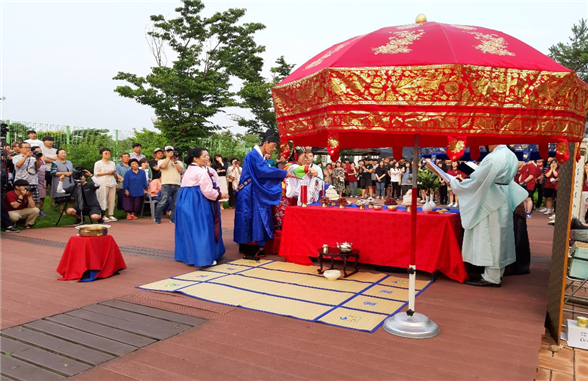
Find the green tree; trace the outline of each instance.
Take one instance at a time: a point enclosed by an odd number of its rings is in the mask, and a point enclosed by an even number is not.
[[[177,18],[168,20],[162,15],[151,15],[155,27],[147,33],[154,43],[150,45],[159,66],[152,67],[151,73],[144,77],[120,71],[113,79],[127,81],[130,85],[119,86],[114,89],[121,96],[134,99],[139,103],[153,107],[158,121],[156,126],[173,145],[184,151],[194,145],[194,138],[207,136],[220,128],[209,120],[226,107],[237,105],[235,94],[230,91],[231,81],[237,78],[247,81],[258,80],[258,75],[263,65],[263,60],[258,54],[266,49],[256,44],[253,38],[254,33],[266,27],[261,23],[240,23],[240,19],[244,16],[246,10],[232,8],[207,18],[200,15],[205,6],[200,0],[184,0],[182,7],[176,8]],[[165,55],[160,51],[169,46],[174,52],[175,59],[169,67],[164,62]]]
[[[243,99],[239,106],[248,109],[253,115],[252,119],[237,115],[233,115],[232,119],[237,122],[239,126],[246,128],[248,133],[260,135],[269,129],[271,129],[278,134],[278,127],[272,101],[271,89],[291,73],[294,65],[287,64],[283,56],[282,56],[275,61],[277,66],[270,69],[272,75],[271,79],[266,80],[259,77],[259,79],[246,81],[238,94]]]
[[[554,60],[566,67],[576,72],[579,78],[588,83],[588,26],[585,19],[581,19],[578,25],[574,24],[572,28],[573,35],[570,39],[570,44],[559,43],[549,48],[549,56]]]

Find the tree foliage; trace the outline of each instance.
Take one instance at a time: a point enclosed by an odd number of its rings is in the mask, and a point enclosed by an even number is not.
[[[243,99],[239,106],[247,109],[253,114],[253,118],[249,119],[235,114],[232,119],[237,122],[239,126],[246,128],[248,133],[259,135],[270,129],[277,133],[278,129],[271,93],[271,88],[278,84],[282,80],[289,75],[294,66],[287,63],[282,55],[275,62],[277,66],[271,68],[272,79],[266,80],[261,78],[254,80],[249,80],[245,82],[242,88],[237,94]]]
[[[588,83],[588,27],[586,19],[581,19],[578,25],[574,24],[572,28],[573,35],[570,39],[570,44],[559,43],[549,48],[549,56],[554,60],[566,67],[576,72],[580,79]]]
[[[265,48],[256,44],[252,36],[266,27],[261,23],[240,23],[240,19],[244,16],[246,10],[233,8],[223,12],[218,12],[208,18],[200,16],[205,4],[198,0],[185,0],[182,7],[176,8],[177,18],[168,20],[162,15],[150,16],[155,26],[147,34],[163,44],[153,44],[151,49],[162,49],[165,45],[174,51],[173,55],[165,55],[176,59],[168,66],[164,66],[160,59],[158,66],[151,68],[151,73],[144,77],[120,71],[113,79],[125,81],[130,84],[116,87],[115,91],[121,96],[133,99],[139,103],[150,106],[154,109],[157,120],[156,126],[171,143],[184,151],[193,146],[195,138],[208,136],[219,128],[210,119],[225,108],[238,105],[235,94],[230,91],[231,80],[237,78],[246,82],[260,80],[259,74],[263,65],[263,60],[259,55]]]

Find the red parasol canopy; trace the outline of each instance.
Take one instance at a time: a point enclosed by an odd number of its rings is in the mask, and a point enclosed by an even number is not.
[[[332,155],[338,155],[338,148],[386,146],[412,146],[415,134],[420,134],[420,145],[424,147],[448,146],[450,152],[469,145],[509,143],[538,143],[544,146],[548,143],[569,141],[580,142],[584,136],[588,99],[588,85],[580,80],[574,73],[528,45],[504,33],[479,27],[426,22],[386,28],[336,44],[312,58],[271,90],[282,142],[293,140],[296,145],[328,147]]]

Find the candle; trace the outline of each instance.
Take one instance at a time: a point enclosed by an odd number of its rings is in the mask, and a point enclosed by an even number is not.
[[[307,186],[305,185],[301,185],[300,200],[302,204],[306,204],[307,202]]]

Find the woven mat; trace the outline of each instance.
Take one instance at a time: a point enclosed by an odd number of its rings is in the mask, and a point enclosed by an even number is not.
[[[285,262],[267,261],[238,260],[140,286],[139,289],[182,293],[189,296],[217,303],[259,311],[368,332],[373,332],[390,316],[402,309],[408,302],[408,278],[381,273],[359,272],[347,278],[330,281],[318,274],[316,266],[303,266]],[[416,288],[419,294],[433,282],[416,280]]]

